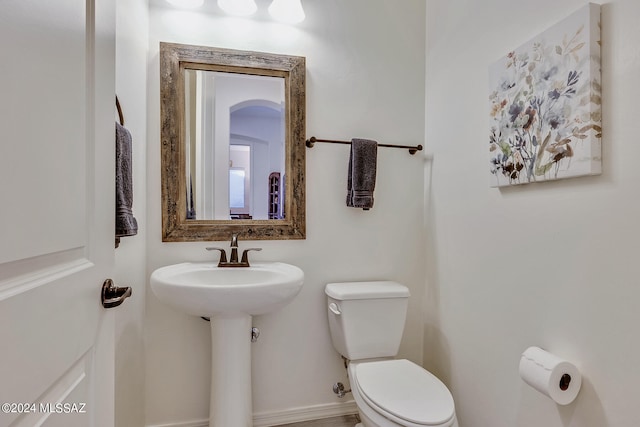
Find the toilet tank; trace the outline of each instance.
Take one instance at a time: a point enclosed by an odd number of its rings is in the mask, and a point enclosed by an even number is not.
[[[371,281],[369,282],[354,282],[330,283],[326,285],[325,290],[327,297],[327,308],[330,331],[334,348],[343,356],[350,360],[387,357],[392,357],[397,354],[403,333],[406,316],[408,301],[410,294],[407,287],[399,283],[391,281]]]

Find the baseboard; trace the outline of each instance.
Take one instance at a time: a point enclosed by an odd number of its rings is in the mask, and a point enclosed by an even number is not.
[[[195,420],[183,422],[168,423],[148,425],[145,427],[209,427],[209,421],[207,418],[202,420]]]
[[[269,427],[298,422],[308,421],[358,413],[356,403],[352,400],[342,403],[323,404],[305,407],[294,408],[281,411],[275,411],[259,413],[254,413],[254,427]]]
[[[353,414],[357,413],[356,403],[352,400],[342,403],[336,403],[316,405],[305,407],[301,407],[278,411],[255,413],[253,419],[253,427],[269,427],[292,423],[315,420]],[[207,419],[182,422],[149,425],[146,427],[209,427]]]

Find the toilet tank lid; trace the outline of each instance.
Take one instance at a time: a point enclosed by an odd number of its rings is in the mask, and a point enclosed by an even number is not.
[[[326,285],[325,290],[326,295],[337,300],[351,300],[380,298],[408,298],[410,295],[408,288],[404,285],[393,281],[368,281],[364,282],[348,282],[330,283]]]

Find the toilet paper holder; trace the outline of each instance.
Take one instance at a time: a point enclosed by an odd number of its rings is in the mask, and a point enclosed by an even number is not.
[[[539,392],[550,398],[558,404],[563,405],[567,405],[574,401],[580,390],[582,382],[582,375],[576,366],[570,362],[550,353],[539,347],[532,346],[528,348],[523,352],[520,360],[519,373],[524,382]]]
[[[563,374],[559,382],[559,387],[562,391],[566,391],[569,387],[571,380],[571,375],[564,373],[566,374]]]

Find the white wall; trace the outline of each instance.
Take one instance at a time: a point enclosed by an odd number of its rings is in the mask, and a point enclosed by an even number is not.
[[[116,90],[125,118],[125,127],[132,133],[133,157],[133,186],[134,190],[133,211],[138,223],[138,235],[121,239],[120,247],[115,250],[115,269],[113,279],[118,286],[132,286],[132,296],[116,310],[116,329],[115,333],[116,353],[115,383],[116,387],[116,426],[121,427],[144,426],[144,334],[143,330],[145,306],[146,275],[146,244],[145,237],[147,233],[146,212],[146,150],[147,146],[146,117],[146,95],[148,32],[148,0],[117,0],[116,8]]]
[[[359,136],[397,144],[422,144],[424,139],[425,3],[421,0],[404,0],[400,8],[394,0],[329,0],[304,2],[307,19],[298,26],[284,26],[268,20],[231,18],[221,15],[204,15],[150,8],[150,49],[148,124],[148,270],[186,260],[206,260],[215,258],[203,249],[211,243],[161,243],[158,41],[166,41],[306,56],[307,60],[307,135],[332,139],[348,139]],[[241,247],[258,246],[265,250],[252,256],[257,260],[279,260],[300,266],[305,272],[305,285],[295,301],[278,313],[254,318],[263,335],[253,347],[254,410],[260,419],[276,418],[296,408],[334,410],[333,405],[342,402],[331,392],[331,384],[346,377],[339,357],[331,346],[326,318],[324,288],[326,282],[391,278],[409,285],[413,296],[401,354],[419,363],[422,359],[423,339],[421,307],[425,276],[424,261],[425,241],[423,217],[424,163],[422,156],[410,156],[406,150],[380,148],[375,207],[369,212],[345,207],[348,146],[319,144],[307,151],[307,240],[240,242]],[[210,335],[207,321],[180,313],[160,303],[148,289],[146,324],[146,424],[150,425],[207,419],[208,414],[210,365]]]
[[[640,264],[637,260],[640,238],[638,185],[640,181],[637,106],[640,95],[640,25],[640,3],[636,0],[614,0],[602,6],[603,175],[499,190],[488,188],[488,67],[497,59],[586,4],[581,0],[483,0],[453,0],[446,2],[428,0],[427,7],[426,140],[433,161],[427,168],[427,280],[424,364],[444,379],[453,392],[462,427],[627,427],[640,425],[637,405],[640,370],[636,367],[640,343],[637,338]],[[524,384],[517,375],[520,354],[529,345],[539,345],[578,364],[584,375],[583,388],[574,404],[562,408]]]

